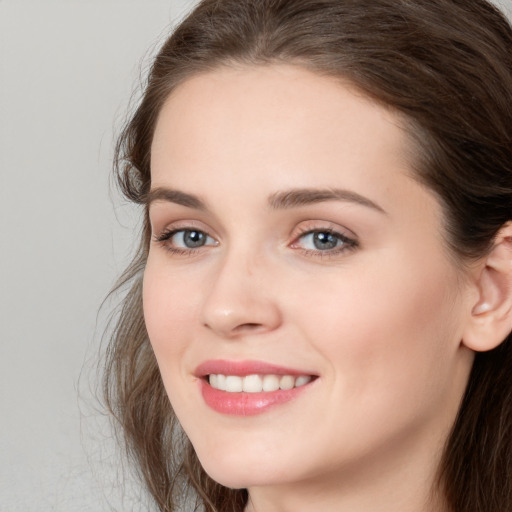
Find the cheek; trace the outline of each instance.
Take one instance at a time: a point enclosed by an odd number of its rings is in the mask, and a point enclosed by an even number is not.
[[[177,276],[171,270],[167,270],[164,265],[159,264],[150,257],[145,270],[143,285],[143,305],[144,317],[150,341],[165,379],[166,375],[164,368],[180,361],[176,356],[182,353],[186,346],[186,337],[192,327],[193,321],[197,316],[197,302],[199,294],[190,279]]]
[[[148,334],[160,371],[165,390],[175,412],[180,420],[185,419],[184,428],[190,429],[190,424],[194,425],[197,420],[197,407],[195,407],[195,378],[191,376],[191,364],[187,364],[189,354],[188,350],[192,336],[193,322],[197,320],[197,302],[199,294],[190,279],[180,278],[176,273],[167,269],[165,264],[157,263],[149,258],[144,275],[143,290],[143,303],[144,317]]]
[[[423,393],[427,387],[436,388],[447,384],[460,339],[460,328],[456,319],[457,281],[455,274],[445,264],[432,262],[427,266],[408,265],[405,258],[390,255],[388,259],[382,258],[374,265],[362,264],[359,273],[356,267],[325,284],[314,292],[296,294],[301,298],[308,297],[295,303],[296,313],[291,313],[300,323],[302,329],[331,366],[332,374],[343,381],[343,387],[356,395],[383,397],[391,390],[399,397],[403,393]]]

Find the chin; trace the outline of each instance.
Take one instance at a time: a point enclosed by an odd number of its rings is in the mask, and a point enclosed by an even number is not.
[[[247,488],[257,486],[263,486],[277,483],[282,479],[282,475],[289,473],[283,468],[279,468],[276,464],[276,462],[266,461],[256,457],[250,458],[239,453],[231,457],[227,456],[215,456],[199,457],[200,462],[204,470],[213,480],[226,487],[236,489]]]
[[[237,489],[247,488],[258,484],[254,481],[258,481],[258,473],[260,472],[251,471],[251,468],[246,467],[242,464],[238,465],[238,467],[234,467],[225,464],[225,461],[213,460],[204,462],[200,459],[201,464],[208,476],[218,483],[228,488]]]

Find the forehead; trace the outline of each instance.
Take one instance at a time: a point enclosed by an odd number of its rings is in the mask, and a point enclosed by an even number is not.
[[[257,163],[266,157],[277,161],[285,150],[291,159],[294,154],[301,162],[305,153],[316,153],[316,159],[335,148],[347,154],[358,150],[363,143],[367,150],[379,151],[383,149],[397,159],[403,161],[410,142],[401,127],[399,117],[366,97],[353,86],[335,79],[319,75],[300,67],[283,65],[272,66],[224,67],[211,72],[194,76],[180,85],[167,100],[159,115],[152,147],[152,162],[159,164],[159,156],[178,158],[178,154],[191,160],[202,155],[218,158],[239,156],[246,159],[253,152],[257,153]]]

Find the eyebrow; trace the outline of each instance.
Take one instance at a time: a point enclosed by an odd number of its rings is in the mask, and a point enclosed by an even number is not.
[[[197,196],[180,191],[163,187],[159,187],[152,190],[147,194],[146,201],[146,205],[149,206],[152,202],[160,200],[170,202],[190,208],[200,210],[206,210],[206,204],[200,199]]]
[[[277,192],[268,197],[268,203],[270,208],[275,210],[295,208],[328,201],[342,201],[354,203],[364,206],[385,214],[387,213],[382,207],[373,201],[353,191],[335,188],[323,189],[300,188]],[[180,191],[163,187],[157,187],[149,192],[146,198],[146,203],[148,207],[152,202],[160,200],[170,202],[190,208],[204,211],[208,210],[205,202],[195,195]]]
[[[328,201],[342,201],[354,203],[364,206],[385,214],[387,213],[381,206],[368,198],[350,190],[333,188],[325,189],[321,189],[300,188],[298,189],[292,189],[288,191],[278,192],[270,196],[268,201],[271,209],[288,209]]]

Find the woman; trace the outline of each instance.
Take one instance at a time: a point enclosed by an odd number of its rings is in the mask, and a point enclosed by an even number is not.
[[[141,249],[121,281],[130,286],[110,348],[105,387],[108,403],[123,429],[130,452],[160,510],[175,510],[191,488],[206,511],[411,511],[500,512],[512,509],[512,346],[512,30],[503,15],[484,0],[205,0],[178,26],[155,59],[141,104],[123,133],[117,146],[119,182],[125,195],[145,208]]]

